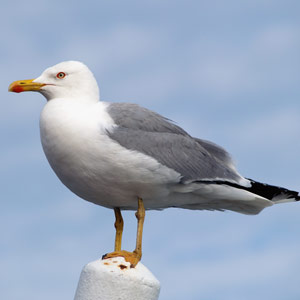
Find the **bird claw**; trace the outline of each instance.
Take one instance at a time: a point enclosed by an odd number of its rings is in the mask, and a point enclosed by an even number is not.
[[[131,252],[123,250],[119,251],[108,253],[102,256],[102,260],[105,259],[113,258],[114,257],[124,257],[125,260],[130,263],[130,267],[133,268],[134,268],[141,259],[141,254],[140,254],[135,251]]]

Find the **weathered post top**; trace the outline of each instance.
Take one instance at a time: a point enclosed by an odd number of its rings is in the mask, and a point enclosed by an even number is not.
[[[97,260],[87,264],[82,270],[76,292],[74,300],[158,300],[160,289],[160,283],[148,269],[144,265],[139,262],[135,268],[130,268],[130,263],[126,262],[122,256],[103,260]]]

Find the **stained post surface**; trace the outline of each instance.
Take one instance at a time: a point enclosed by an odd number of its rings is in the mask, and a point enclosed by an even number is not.
[[[160,283],[148,269],[144,265],[139,262],[135,268],[130,268],[130,263],[126,262],[123,257],[117,257],[103,260],[100,259],[87,264],[82,270],[78,284],[74,300],[132,300],[158,300],[160,289]]]

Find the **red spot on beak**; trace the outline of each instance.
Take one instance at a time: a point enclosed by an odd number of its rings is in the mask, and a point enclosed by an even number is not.
[[[18,93],[22,92],[25,90],[19,85],[15,85],[14,87],[13,85],[12,91]]]

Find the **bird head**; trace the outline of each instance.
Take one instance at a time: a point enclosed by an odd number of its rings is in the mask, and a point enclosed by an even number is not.
[[[20,80],[11,83],[9,87],[9,91],[18,93],[26,91],[35,91],[39,92],[45,96],[47,100],[57,98],[92,99],[98,101],[99,99],[99,91],[97,83],[92,73],[87,66],[80,62],[76,61],[67,61],[48,68],[36,79]]]

